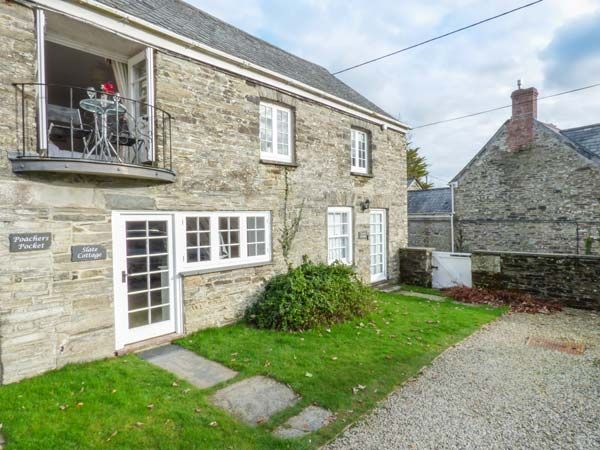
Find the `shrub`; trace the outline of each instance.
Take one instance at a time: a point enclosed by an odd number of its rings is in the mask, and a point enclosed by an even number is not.
[[[365,314],[372,307],[375,297],[372,289],[360,281],[351,267],[337,263],[330,265],[313,263],[305,259],[301,265],[271,279],[258,301],[247,310],[246,319],[257,327],[289,331],[299,331],[340,322]]]

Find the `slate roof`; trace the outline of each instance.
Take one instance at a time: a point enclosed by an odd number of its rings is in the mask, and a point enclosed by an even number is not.
[[[568,129],[561,130],[560,132],[569,139],[582,147],[589,152],[600,158],[600,124],[594,124],[592,125],[584,126]]]
[[[422,214],[451,213],[451,190],[448,186],[444,188],[436,188],[424,190],[408,191],[408,214]]]
[[[249,34],[210,15],[181,0],[98,0],[100,3],[141,19],[208,46],[306,84],[395,120],[396,119],[337,78],[323,67],[296,56]]]

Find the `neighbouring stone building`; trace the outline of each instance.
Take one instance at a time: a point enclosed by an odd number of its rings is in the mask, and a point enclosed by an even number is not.
[[[436,188],[421,190],[408,190],[408,243],[410,247],[425,247],[448,252],[452,251],[452,241],[451,237],[452,231],[452,207],[451,188]]]
[[[512,116],[454,179],[455,239],[457,250],[468,251],[478,250],[547,253],[583,253],[600,254],[600,124],[564,129],[537,120],[537,89],[530,88],[516,90],[512,95]]]
[[[303,205],[302,219],[289,259],[297,264],[305,254],[314,260],[352,263],[365,282],[385,281],[398,273],[398,249],[407,245],[405,134],[408,128],[336,78],[325,69],[274,47],[177,0],[135,2],[116,0],[76,2],[39,0],[0,2],[0,36],[4,53],[0,70],[0,271],[0,344],[1,382],[7,383],[73,362],[104,357],[206,327],[219,326],[237,320],[270,277],[286,269],[280,242],[284,210],[293,218]],[[285,191],[290,199],[284,208]]]

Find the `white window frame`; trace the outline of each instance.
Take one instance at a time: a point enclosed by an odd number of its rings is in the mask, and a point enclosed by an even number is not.
[[[153,48],[148,47],[128,60],[128,88],[131,98],[136,101],[140,101],[135,92],[134,84],[139,81],[134,81],[134,66],[143,61],[146,61],[146,79],[147,97],[146,101],[147,107],[146,114],[148,126],[148,133],[146,145],[147,155],[145,155],[148,162],[155,161],[155,149],[156,145],[155,134],[155,100],[154,67],[154,53]],[[139,121],[144,114],[139,115],[136,112],[134,115]]]
[[[38,146],[41,153],[46,153],[48,148],[48,130],[47,117],[46,78],[45,55],[46,23],[45,11],[41,9],[35,9],[35,16],[36,42],[36,66],[37,64],[36,80],[38,84],[36,89],[38,117]]]
[[[263,160],[290,163],[294,163],[294,150],[292,130],[292,122],[295,120],[292,108],[269,102],[261,101],[259,105],[259,142],[260,158]],[[262,149],[262,144],[260,138],[260,115],[262,106],[272,108],[272,152],[264,152]],[[282,155],[278,153],[278,111],[286,112],[288,115],[288,128],[287,132],[288,138],[288,155]]]
[[[364,174],[368,174],[369,172],[370,149],[369,134],[363,130],[352,128],[351,131],[351,140],[350,144],[351,150],[351,172],[356,173]],[[365,143],[365,153],[364,166],[361,166],[361,160],[359,159],[358,136],[363,136]],[[353,144],[356,143],[356,146]]]
[[[176,213],[176,241],[179,263],[178,267],[181,272],[197,270],[206,270],[224,268],[235,266],[270,262],[272,260],[271,229],[271,213],[267,211],[225,211],[211,212],[196,211]],[[206,261],[187,262],[187,236],[186,221],[187,217],[208,217],[210,221],[210,247],[211,259]],[[219,221],[220,217],[239,217],[240,256],[235,258],[220,259]],[[247,234],[247,217],[263,217],[265,221],[265,255],[248,257]]]
[[[353,209],[350,207],[329,207],[327,210],[327,260],[329,264],[339,261],[349,265],[353,263]],[[341,236],[332,236],[330,232],[330,214],[342,214],[347,212],[348,216],[348,228],[347,235],[348,241],[347,258],[340,260],[333,260],[330,256],[330,238],[339,237]]]

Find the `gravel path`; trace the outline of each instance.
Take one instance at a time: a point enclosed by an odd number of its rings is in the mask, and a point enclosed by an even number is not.
[[[600,319],[596,313],[572,310],[550,315],[513,314],[505,316],[443,354],[415,380],[394,392],[371,414],[328,445],[327,449],[600,449]],[[569,339],[585,342],[586,348],[584,355],[574,355],[526,345],[527,339],[532,336],[555,339]]]

